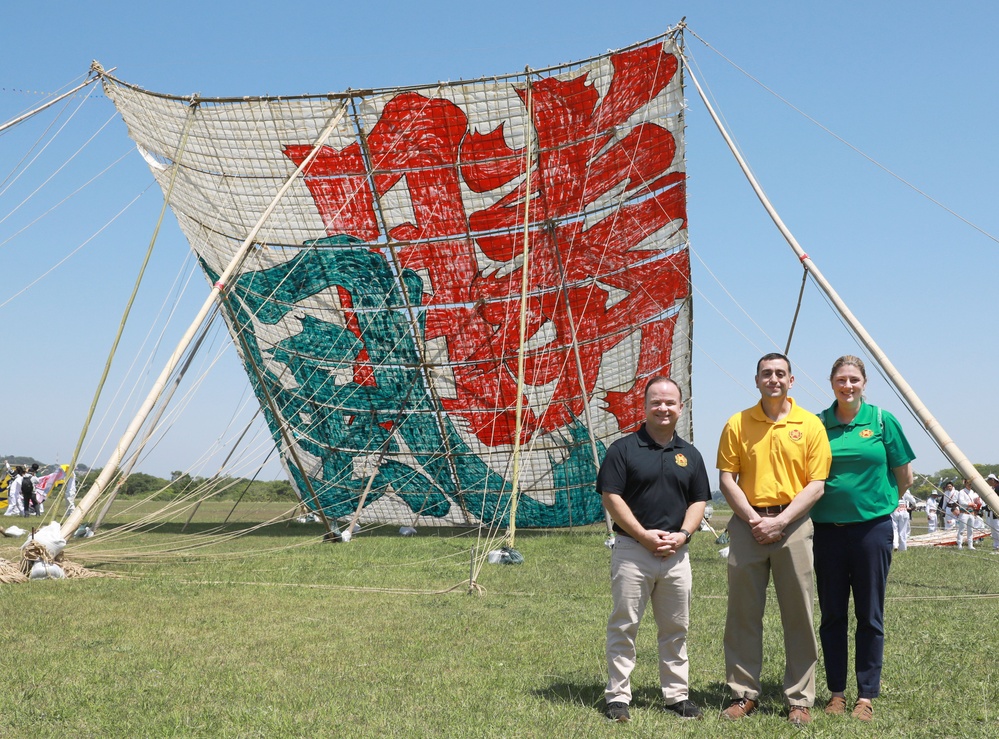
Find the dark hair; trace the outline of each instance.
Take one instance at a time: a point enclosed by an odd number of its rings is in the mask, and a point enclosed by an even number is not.
[[[866,383],[867,377],[864,363],[859,357],[852,355],[843,355],[834,362],[830,375],[830,380],[842,366],[856,366]]]
[[[784,354],[773,352],[765,355],[759,359],[756,370],[756,374],[759,375],[760,369],[763,362],[774,360],[783,360],[787,365],[789,374],[791,371],[791,364],[788,358]]]
[[[683,402],[683,395],[682,390],[676,381],[670,377],[661,375],[657,375],[650,378],[646,383],[644,391],[644,399],[647,399],[649,390],[654,384],[663,383],[663,382],[672,384],[677,390],[680,396],[680,401]]]

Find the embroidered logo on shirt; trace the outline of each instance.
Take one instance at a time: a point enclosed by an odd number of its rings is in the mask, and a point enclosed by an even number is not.
[[[875,433],[870,429],[862,429],[859,434],[860,437],[866,439],[872,437]]]
[[[795,442],[800,441],[803,437],[803,433],[798,429],[791,429],[789,432],[789,438]]]
[[[675,461],[678,467],[686,467],[688,463],[687,458],[681,453],[677,453],[675,457]]]

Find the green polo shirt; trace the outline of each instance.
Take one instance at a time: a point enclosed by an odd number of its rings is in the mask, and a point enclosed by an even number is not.
[[[897,507],[900,493],[892,470],[910,463],[915,456],[896,418],[887,411],[881,410],[881,423],[877,422],[879,409],[863,402],[860,411],[851,423],[844,425],[835,417],[835,403],[820,414],[830,442],[833,460],[823,495],[810,511],[813,521],[820,523],[856,523],[888,515]]]

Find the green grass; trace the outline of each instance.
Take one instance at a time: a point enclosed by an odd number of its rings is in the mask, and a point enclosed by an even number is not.
[[[611,724],[603,719],[604,631],[609,608],[608,555],[599,527],[582,532],[518,532],[517,549],[526,557],[523,566],[484,566],[477,581],[487,590],[481,598],[466,591],[431,594],[467,580],[474,534],[423,530],[417,538],[402,538],[391,528],[359,534],[350,544],[320,544],[318,527],[280,524],[213,548],[145,561],[95,565],[128,577],[0,586],[0,617],[6,637],[0,665],[4,688],[0,706],[0,737],[287,737],[346,736],[531,737],[794,736],[780,705],[783,649],[776,603],[767,611],[763,712],[733,726],[716,716],[726,701],[722,640],[726,599],[725,566],[710,535],[698,534],[691,543],[695,593],[689,639],[692,696],[706,711],[704,722],[683,722],[660,711],[653,623],[650,616],[641,630],[631,725]],[[914,549],[895,557],[889,587],[888,636],[883,688],[872,726],[820,714],[803,734],[820,736],[999,737],[999,681],[994,656],[999,628],[999,558],[988,553]],[[102,551],[121,551],[178,542],[182,521],[127,538],[76,540],[67,555],[98,561]],[[226,504],[204,507],[188,530],[188,541],[229,512]],[[244,514],[243,520],[274,512],[259,506]],[[819,701],[827,697],[820,665]],[[398,588],[415,592],[382,592],[362,588]],[[0,557],[15,558],[9,546]]]

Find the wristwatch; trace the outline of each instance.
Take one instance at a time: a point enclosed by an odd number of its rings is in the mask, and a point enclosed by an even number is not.
[[[684,529],[680,529],[678,533],[682,533],[685,537],[685,544],[689,542],[692,536],[692,534]]]

